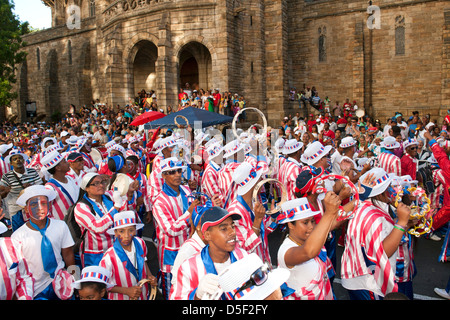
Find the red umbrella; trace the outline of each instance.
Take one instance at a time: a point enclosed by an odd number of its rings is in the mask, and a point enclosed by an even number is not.
[[[133,126],[138,126],[149,122],[155,120],[162,118],[166,116],[165,114],[157,111],[147,111],[140,115],[134,118],[134,120],[129,124]]]

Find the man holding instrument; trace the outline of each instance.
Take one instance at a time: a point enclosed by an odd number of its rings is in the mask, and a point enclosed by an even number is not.
[[[236,223],[236,233],[239,246],[249,252],[255,252],[264,261],[271,263],[269,251],[268,235],[276,228],[276,222],[270,216],[266,215],[266,208],[262,205],[260,201],[254,201],[253,196],[254,189],[257,183],[261,180],[261,176],[265,173],[264,164],[258,165],[254,167],[248,162],[243,162],[235,171],[233,175],[233,180],[238,187],[236,199],[230,205],[228,209],[229,213],[239,214],[242,218]]]
[[[182,171],[186,168],[175,156],[161,161],[160,171],[160,175],[164,180],[161,190],[154,202],[153,209],[153,214],[157,238],[157,248],[159,261],[160,271],[158,275],[163,296],[168,299],[171,286],[172,268],[180,246],[187,240],[190,233],[190,226],[188,222],[195,207],[199,204],[199,200],[196,199],[190,203],[188,197],[191,192],[189,188],[182,185]]]
[[[286,141],[283,148],[283,152],[287,158],[281,166],[278,174],[278,178],[282,184],[286,187],[288,195],[287,196],[287,200],[295,199],[294,191],[295,187],[295,182],[297,177],[300,173],[302,169],[302,164],[300,163],[301,151],[303,143],[295,139],[291,139]]]

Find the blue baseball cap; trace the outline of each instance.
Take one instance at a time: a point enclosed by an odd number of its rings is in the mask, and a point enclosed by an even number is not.
[[[217,225],[229,217],[230,217],[234,220],[239,220],[242,218],[241,215],[228,212],[228,211],[220,207],[215,206],[210,208],[204,212],[201,221],[201,232],[205,232],[209,227]]]

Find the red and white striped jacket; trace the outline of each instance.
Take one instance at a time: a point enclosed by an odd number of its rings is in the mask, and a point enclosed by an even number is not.
[[[153,217],[155,220],[155,225],[157,240],[158,240],[157,247],[159,263],[161,271],[167,273],[171,272],[175,258],[181,245],[188,239],[190,228],[188,221],[190,214],[187,208],[183,209],[183,205],[181,197],[174,197],[167,194],[163,191],[161,191],[153,204]],[[186,195],[190,195],[190,188],[183,186],[179,187],[184,190]]]
[[[15,244],[14,240],[8,237],[0,238],[0,300],[10,300],[14,299],[23,300],[32,300],[33,298],[34,279],[29,269],[26,261],[24,260],[20,250],[20,246]]]
[[[2,176],[9,171],[10,171],[10,168],[6,163],[4,159],[0,157],[0,180]]]
[[[218,179],[219,185],[219,190],[220,194],[223,199],[223,203],[226,204],[225,209],[227,209],[230,205],[236,198],[237,192],[237,185],[233,181],[232,176],[235,170],[240,164],[240,162],[231,161],[225,164],[219,171]]]
[[[443,171],[439,168],[432,171],[432,173],[433,183],[435,187],[435,191],[432,193],[428,195],[432,206],[439,209],[443,206],[443,203],[440,203],[440,196],[444,197],[445,185],[446,183]]]
[[[99,264],[100,266],[105,268],[111,272],[111,276],[109,282],[116,285],[118,287],[129,287],[136,286],[139,281],[148,277],[146,265],[147,255],[148,250],[144,240],[138,237],[134,237],[133,240],[134,246],[134,250],[136,250],[136,254],[140,256],[141,261],[143,261],[143,265],[138,267],[141,276],[137,275],[139,279],[131,273],[129,268],[134,268],[134,267],[126,255],[117,251],[116,246],[121,244],[116,243],[105,252]],[[109,291],[107,296],[111,300],[130,300],[130,297],[124,294],[118,293],[113,293]],[[147,283],[142,288],[142,292],[138,300],[147,300],[148,292],[149,292]]]
[[[203,262],[201,252],[184,261],[179,268],[176,276],[177,278],[171,288],[169,299],[172,300],[193,300],[195,293],[201,279],[208,273]],[[246,251],[236,246],[234,250],[229,254],[234,256],[234,260],[239,260],[243,258],[249,254]]]
[[[86,254],[87,253],[95,254],[104,253],[113,244],[114,236],[110,235],[106,232],[113,224],[113,211],[116,210],[113,206],[109,211],[105,206],[98,206],[103,215],[101,216],[92,212],[90,207],[84,203],[77,203],[74,209],[74,214],[75,220],[79,225],[82,233],[86,230],[86,233],[82,245]]]
[[[289,157],[283,164],[280,168],[278,175],[278,179],[287,189],[287,200],[291,200],[296,198],[294,192],[296,185],[296,180],[298,176],[302,170],[302,166],[299,162],[294,159]]]
[[[231,204],[228,209],[228,212],[235,214],[235,213],[239,214],[242,218],[236,221],[235,220],[237,242],[239,247],[250,253],[255,252],[262,260],[271,264],[271,259],[269,251],[268,235],[276,228],[276,223],[267,214],[263,220],[259,237],[253,230],[252,227],[254,218],[254,214],[252,210],[242,198],[241,196],[238,196]]]
[[[56,198],[52,202],[50,210],[50,217],[59,220],[63,220],[69,209],[78,199],[79,191],[79,187],[76,183],[71,177],[66,175],[67,181],[68,179],[68,184],[74,185],[72,189],[77,193],[71,195],[71,191],[64,189],[64,186],[60,184],[56,181],[54,179],[50,179],[44,186],[48,189],[56,191]]]
[[[163,178],[159,178],[158,175],[161,172],[160,163],[163,158],[162,156],[157,155],[154,159],[153,161],[152,170],[148,178],[147,182],[148,186],[147,188],[148,192],[149,202],[152,206],[161,191],[164,180]]]
[[[386,173],[393,173],[399,177],[403,175],[402,173],[401,166],[401,162],[400,158],[393,154],[387,152],[383,152],[377,157],[378,159],[378,166],[386,171]]]
[[[89,172],[97,172],[98,170],[90,154],[88,154],[84,152],[80,152],[84,160],[84,171]]]
[[[410,175],[412,179],[412,180],[416,180],[418,160],[416,158],[412,158],[409,154],[406,153],[402,156],[401,161],[401,171],[402,175]]]
[[[362,287],[357,289],[368,290],[383,296],[388,293],[397,291],[397,285],[395,281],[395,266],[392,266],[383,248],[382,243],[384,239],[392,230],[395,223],[388,213],[373,205],[369,199],[360,204],[354,215],[354,218],[349,220],[346,238],[346,245],[341,260],[341,276],[343,280],[342,285],[346,287],[346,279],[355,279],[359,277],[367,277],[366,284],[371,282],[375,284],[372,288]],[[366,263],[366,259],[371,262],[370,266]],[[369,281],[371,277],[375,281]]]
[[[206,166],[206,167],[203,173],[202,178],[201,184],[202,186],[202,192],[206,193],[208,196],[212,197],[215,195],[219,195],[222,201],[223,201],[223,197],[220,191],[219,186],[219,172],[221,167],[214,162],[215,161],[210,161]]]

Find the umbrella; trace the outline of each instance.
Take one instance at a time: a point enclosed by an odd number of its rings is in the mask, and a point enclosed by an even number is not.
[[[165,128],[174,128],[178,126],[175,123],[175,118],[179,115],[185,117],[188,121],[191,126],[194,126],[195,121],[201,121],[202,127],[203,128],[219,124],[227,123],[231,123],[233,121],[233,117],[226,116],[221,114],[204,110],[190,106],[182,110],[168,115],[162,119],[154,120],[148,123],[152,128],[158,127]],[[177,121],[181,124],[185,124],[185,119]]]
[[[129,124],[133,126],[138,126],[149,122],[152,121],[162,118],[166,116],[165,114],[157,111],[148,111],[138,116]]]

